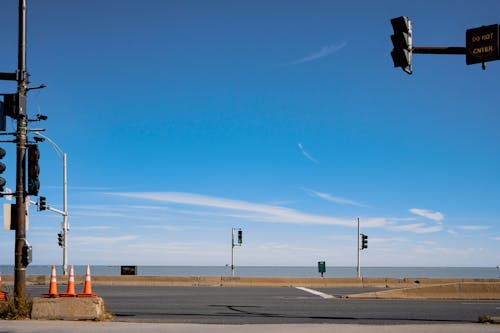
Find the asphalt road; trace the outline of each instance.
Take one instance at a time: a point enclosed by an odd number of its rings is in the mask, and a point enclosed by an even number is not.
[[[314,294],[310,292],[293,288],[247,287],[183,287],[143,286],[94,286],[93,291],[103,298],[107,307],[114,315],[114,320],[122,322],[183,323],[218,324],[291,324],[299,323],[316,324],[392,324],[473,323],[478,321],[478,317],[482,315],[500,316],[500,301],[491,301],[381,300],[356,300],[324,297],[370,291],[374,289],[349,288],[345,289],[315,289],[325,294]],[[36,296],[47,291],[45,287],[30,287],[31,295]]]

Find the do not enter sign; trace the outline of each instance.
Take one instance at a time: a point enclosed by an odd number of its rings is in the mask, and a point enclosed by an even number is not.
[[[500,59],[499,40],[499,27],[498,23],[493,25],[485,26],[466,30],[466,61],[467,65],[486,62]]]

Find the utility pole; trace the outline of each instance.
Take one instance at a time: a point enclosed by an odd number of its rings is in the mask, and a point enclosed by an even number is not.
[[[63,216],[63,221],[61,226],[63,233],[63,242],[62,246],[63,250],[63,275],[67,277],[68,267],[68,255],[67,251],[68,245],[68,235],[69,227],[68,220],[67,197],[67,154],[49,137],[43,134],[39,131],[33,131],[33,133],[38,135],[47,140],[52,146],[62,161],[63,171],[63,210],[56,209],[48,205],[43,208],[55,212]]]
[[[28,195],[38,196],[39,188],[39,169],[38,165],[39,151],[36,143],[29,143],[27,136],[28,130],[27,126],[28,122],[46,120],[46,116],[37,114],[37,119],[28,119],[26,109],[26,95],[29,90],[45,88],[43,84],[38,87],[28,87],[28,82],[29,75],[26,68],[26,32],[27,0],[19,0],[18,15],[18,69],[14,72],[0,72],[0,80],[17,81],[17,94],[2,94],[4,98],[4,117],[8,116],[16,120],[16,133],[4,133],[0,135],[16,135],[14,140],[4,140],[0,142],[12,142],[16,144],[16,167],[15,204],[12,210],[11,230],[15,230],[14,259],[14,299],[25,298],[26,268],[31,261],[31,247],[26,239],[26,224]],[[28,172],[26,172],[26,153],[28,149],[28,156]],[[28,174],[28,181],[26,184],[26,174]],[[1,196],[7,193],[0,193]],[[4,126],[1,131],[5,131]]]
[[[28,74],[26,70],[26,0],[19,0],[19,17],[18,50],[17,89],[18,94],[17,105],[18,112],[17,117],[16,144],[16,189],[15,193],[16,203],[15,241],[14,272],[14,296],[17,298],[25,298],[26,266],[22,259],[23,248],[26,244],[26,216],[25,173],[25,155],[27,139],[26,95],[28,82]]]

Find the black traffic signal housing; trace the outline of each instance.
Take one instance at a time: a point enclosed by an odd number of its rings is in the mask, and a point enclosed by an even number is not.
[[[29,265],[32,261],[32,246],[27,244],[24,244],[22,248],[22,263],[25,267]]]
[[[6,131],[6,117],[4,105],[4,102],[0,101],[0,131]]]
[[[4,187],[6,184],[6,179],[2,177],[0,177],[0,193],[3,193],[4,191]],[[6,153],[5,149],[4,149],[0,147],[0,160],[4,158],[6,154]],[[2,162],[0,162],[0,174],[2,174],[6,169],[6,165]]]
[[[412,28],[411,21],[405,16],[395,18],[391,19],[391,24],[395,33],[391,37],[393,48],[391,52],[391,56],[395,67],[401,67],[406,73],[411,74],[412,72]]]
[[[361,241],[362,239],[361,246],[362,251],[363,249],[367,249],[368,247],[368,236],[364,234],[361,234]]]
[[[238,231],[238,244],[241,245],[242,243],[242,231],[240,228]]]
[[[43,211],[47,209],[47,205],[46,198],[47,197],[41,196],[39,198],[39,211]]]
[[[3,115],[8,116],[16,120],[20,115],[26,115],[26,97],[18,93],[13,94],[2,94],[4,98],[3,103]]]
[[[62,233],[58,233],[58,244],[60,247],[64,247],[64,234]]]
[[[39,171],[40,173],[39,162],[40,155],[39,151],[38,146],[39,145],[33,144],[28,146],[28,175],[27,190],[27,194],[37,196],[39,191],[40,184],[39,179]]]

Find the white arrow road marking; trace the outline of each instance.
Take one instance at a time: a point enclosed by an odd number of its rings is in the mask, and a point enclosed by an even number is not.
[[[297,287],[295,288],[312,294],[313,294],[321,297],[325,299],[330,299],[335,297],[333,296],[328,294],[315,290],[303,287]]]

